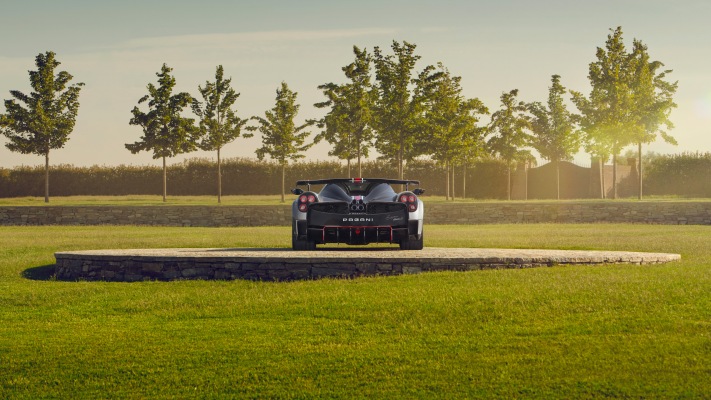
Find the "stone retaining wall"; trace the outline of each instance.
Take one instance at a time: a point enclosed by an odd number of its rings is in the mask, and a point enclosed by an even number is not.
[[[425,205],[427,223],[440,224],[485,224],[508,223],[633,223],[660,224],[680,224],[711,225],[711,202],[656,202],[611,201],[607,202],[505,202]]]
[[[627,223],[711,225],[711,202],[659,202],[608,201],[604,202],[498,202],[434,204],[425,204],[426,224],[485,224],[508,223]],[[0,225],[139,225],[162,226],[204,226],[208,227],[231,226],[290,226],[290,205],[280,206],[77,206],[73,207],[55,206],[36,206],[0,207]]]
[[[560,265],[655,264],[680,260],[679,254],[589,251],[515,249],[488,249],[426,248],[421,251],[404,251],[388,249],[293,251],[285,249],[159,249],[127,250],[91,250],[55,253],[57,278],[63,280],[141,281],[146,280],[218,279],[225,280],[241,279],[271,281],[314,279],[329,277],[350,277],[409,274],[438,271],[464,271],[511,268],[528,268]]]
[[[74,206],[70,207],[58,206],[24,206],[22,207],[0,207],[0,225],[138,225],[161,226],[198,226],[211,227],[234,226],[269,226],[290,225],[291,211],[290,206]]]

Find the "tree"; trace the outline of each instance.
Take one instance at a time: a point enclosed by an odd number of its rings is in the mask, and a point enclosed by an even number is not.
[[[241,129],[249,120],[236,117],[236,112],[231,108],[240,95],[230,86],[231,79],[224,79],[224,71],[222,65],[216,68],[215,82],[206,81],[204,88],[199,85],[198,89],[204,101],[204,105],[193,99],[192,110],[200,119],[199,127],[201,135],[201,141],[197,144],[203,151],[217,151],[217,183],[218,203],[221,203],[222,188],[221,177],[221,150],[223,146],[239,138],[242,133]],[[244,133],[243,137],[247,138],[252,137],[253,133]]]
[[[195,125],[194,119],[181,117],[181,111],[190,105],[193,99],[189,94],[184,92],[172,94],[176,81],[174,77],[169,74],[173,70],[164,63],[160,72],[156,73],[159,86],[157,87],[150,83],[146,86],[149,93],[138,100],[138,104],[148,101],[149,112],[143,112],[136,105],[132,110],[133,117],[128,124],[142,126],[144,134],[140,141],[124,145],[133,154],[143,151],[153,151],[153,159],[163,158],[163,201],[166,202],[167,182],[167,175],[166,158],[193,151],[197,148],[196,143],[199,137],[199,130]]]
[[[532,134],[531,145],[540,153],[541,157],[555,163],[556,173],[556,198],[560,200],[560,184],[559,161],[564,160],[570,160],[580,147],[580,137],[574,126],[573,118],[564,103],[563,96],[567,91],[565,87],[561,84],[559,75],[552,75],[547,107],[538,101],[527,105],[528,112],[533,115],[530,126]]]
[[[285,171],[289,160],[297,160],[305,156],[300,153],[311,147],[314,143],[304,144],[310,132],[304,130],[314,122],[308,122],[300,126],[295,126],[294,120],[298,114],[299,106],[296,102],[297,93],[290,90],[286,82],[281,82],[281,88],[277,90],[276,103],[274,108],[265,112],[265,118],[255,116],[251,118],[259,123],[258,127],[252,126],[246,128],[251,131],[259,130],[262,135],[262,147],[256,150],[257,157],[262,161],[266,154],[278,162],[282,169],[282,178],[281,203],[285,202]]]
[[[375,120],[376,130],[375,147],[384,157],[396,161],[398,168],[398,175],[401,180],[404,176],[404,163],[418,155],[415,147],[422,116],[423,99],[415,94],[428,80],[432,78],[431,73],[435,68],[429,65],[415,78],[413,78],[414,67],[420,56],[414,55],[416,45],[406,42],[400,43],[393,41],[392,45],[393,55],[384,55],[378,46],[374,48],[374,61],[376,76],[378,97],[375,104]],[[411,89],[411,85],[415,86],[414,94]]]
[[[49,158],[50,150],[63,148],[74,128],[79,106],[79,95],[83,83],[68,84],[74,77],[66,71],[54,72],[61,63],[56,60],[54,52],[48,51],[35,57],[36,71],[29,71],[30,81],[33,91],[29,95],[16,90],[9,91],[14,99],[5,100],[6,114],[0,116],[0,132],[10,140],[5,147],[14,152],[44,156],[45,160],[45,202],[49,203]]]
[[[588,137],[588,148],[592,149],[601,155],[613,156],[613,198],[617,198],[617,156],[624,147],[634,142],[636,138],[640,137],[642,129],[639,123],[633,90],[635,75],[635,62],[634,57],[626,52],[623,40],[621,27],[617,27],[608,37],[605,48],[597,48],[597,61],[590,63],[588,75],[592,88],[589,98],[585,98],[580,92],[572,91],[573,101],[581,112],[581,125],[583,130]]]
[[[591,158],[599,163],[600,198],[606,198],[605,187],[605,177],[604,168],[605,164],[610,158],[612,152],[612,148],[608,138],[603,135],[596,135],[594,127],[586,115],[591,115],[589,111],[582,111],[590,109],[590,101],[582,95],[574,91],[570,91],[575,97],[576,93],[579,97],[576,99],[577,108],[581,110],[581,114],[573,114],[572,117],[575,124],[581,128],[579,132],[581,141],[585,151],[591,155]]]
[[[439,62],[438,67],[439,71],[424,87],[425,111],[423,128],[426,133],[421,136],[421,152],[425,154],[431,154],[433,159],[444,165],[446,172],[446,199],[454,198],[454,165],[458,162],[463,162],[466,157],[471,154],[472,150],[481,147],[484,129],[477,127],[480,114],[488,114],[488,110],[479,99],[466,99],[462,94],[461,77],[454,76]]]
[[[512,164],[516,161],[525,160],[531,157],[530,151],[522,149],[530,143],[530,137],[527,131],[530,127],[529,121],[524,114],[526,110],[526,106],[524,102],[517,102],[518,89],[514,89],[507,93],[505,91],[501,96],[501,109],[492,114],[491,121],[488,128],[491,136],[487,143],[490,150],[502,159],[506,161],[508,173],[507,194],[508,200],[511,200],[511,172]]]
[[[643,177],[642,144],[653,142],[659,133],[667,143],[676,145],[677,141],[662,128],[672,129],[674,124],[668,119],[672,109],[677,107],[672,98],[678,87],[678,82],[669,82],[664,78],[673,71],[669,70],[658,71],[665,65],[658,61],[650,61],[647,46],[638,40],[634,40],[632,54],[635,66],[635,77],[632,87],[634,95],[636,114],[642,129],[638,130],[636,141],[638,145],[639,181],[638,196],[641,201],[643,194]]]
[[[329,83],[319,86],[328,100],[317,104],[316,102],[315,107],[322,108],[330,107],[328,114],[318,122],[318,127],[325,129],[315,137],[317,142],[324,139],[334,147],[328,154],[347,161],[349,178],[351,174],[351,162],[353,158],[357,159],[358,169],[358,176],[362,176],[362,157],[368,157],[373,138],[372,122],[372,110],[376,94],[370,81],[370,72],[371,58],[365,49],[361,50],[355,45],[353,51],[355,55],[354,62],[342,68],[350,82],[340,85]]]

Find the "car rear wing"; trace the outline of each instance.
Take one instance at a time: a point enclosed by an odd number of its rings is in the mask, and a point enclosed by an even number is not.
[[[306,180],[300,180],[296,182],[296,186],[307,186],[309,190],[311,185],[346,183],[376,183],[397,184],[406,185],[406,189],[411,184],[418,185],[421,183],[417,180],[405,180],[393,179],[371,178],[334,178],[330,179]]]

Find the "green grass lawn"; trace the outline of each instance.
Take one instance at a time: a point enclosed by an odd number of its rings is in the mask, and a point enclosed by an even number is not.
[[[562,267],[437,273],[388,277],[270,283],[239,281],[192,281],[119,283],[54,281],[50,277],[55,250],[160,247],[288,247],[290,228],[36,227],[0,227],[0,398],[510,398],[711,398],[711,227],[644,225],[539,225],[427,226],[426,246],[600,249],[682,253],[682,261],[669,264]]]
[[[82,196],[50,197],[50,203],[45,203],[43,197],[0,198],[0,206],[117,206],[156,206],[195,205],[199,206],[208,205],[219,206],[216,196],[167,196],[167,202],[162,202],[162,196],[140,195],[132,195],[128,196]],[[255,195],[241,196],[223,196],[221,205],[280,205],[280,195]],[[296,196],[289,193],[285,198],[290,204]]]

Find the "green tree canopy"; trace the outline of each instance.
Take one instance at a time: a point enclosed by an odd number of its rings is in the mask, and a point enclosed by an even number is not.
[[[420,57],[414,54],[416,45],[406,42],[400,43],[393,41],[392,45],[393,55],[384,55],[378,46],[374,48],[374,60],[378,97],[375,104],[375,120],[376,130],[375,147],[382,156],[396,162],[398,166],[398,174],[401,180],[404,176],[404,163],[419,155],[416,147],[423,111],[424,98],[415,94],[422,92],[422,87],[430,78],[434,67],[429,66],[413,78],[415,66]]]
[[[0,115],[0,132],[10,140],[5,146],[11,151],[26,154],[35,154],[45,157],[45,202],[49,202],[49,158],[50,150],[63,148],[74,128],[79,106],[79,95],[83,83],[68,84],[74,77],[66,71],[54,72],[61,63],[56,60],[54,52],[48,51],[35,57],[36,71],[29,71],[30,83],[33,90],[29,95],[17,90],[9,91],[13,99],[5,100],[6,114]]]
[[[355,57],[354,62],[342,68],[349,82],[344,84],[327,83],[318,87],[328,97],[326,101],[314,104],[318,108],[331,108],[325,117],[318,122],[318,127],[325,129],[316,136],[316,142],[324,139],[333,146],[328,155],[347,160],[349,177],[351,173],[351,160],[355,158],[358,164],[358,176],[361,176],[362,157],[368,157],[374,135],[372,127],[373,121],[372,111],[377,94],[374,90],[370,80],[371,58],[365,49],[361,50],[354,45],[353,50]]]
[[[304,130],[313,123],[309,122],[296,127],[294,120],[298,114],[299,106],[296,102],[297,93],[290,90],[286,83],[282,82],[277,92],[275,107],[265,112],[265,117],[251,117],[260,125],[247,127],[251,131],[258,130],[262,135],[262,147],[256,150],[257,157],[261,160],[268,155],[282,166],[282,185],[281,202],[285,202],[285,171],[289,161],[294,161],[304,157],[302,153],[313,145],[313,143],[304,144],[311,132]]]
[[[139,99],[138,104],[148,101],[148,112],[143,112],[136,105],[132,110],[133,117],[128,124],[141,126],[143,130],[141,140],[124,146],[134,154],[142,151],[152,151],[154,159],[163,158],[163,201],[166,201],[167,177],[166,158],[193,151],[197,148],[197,142],[200,133],[194,119],[182,117],[181,112],[192,103],[192,98],[187,92],[172,94],[177,80],[169,73],[173,70],[164,63],[160,72],[156,73],[158,79],[158,88],[150,82],[147,86],[148,94]]]
[[[641,136],[643,128],[639,121],[639,116],[633,88],[636,74],[635,57],[627,52],[623,40],[622,28],[618,27],[608,37],[604,48],[597,48],[596,61],[590,63],[588,76],[592,89],[587,99],[581,92],[572,91],[573,101],[581,113],[580,124],[586,136],[586,149],[595,155],[600,156],[603,160],[612,155],[613,159],[613,197],[616,197],[617,187],[617,156],[621,150]]]
[[[204,151],[217,151],[217,181],[218,203],[221,203],[222,186],[221,171],[221,148],[242,136],[246,138],[253,137],[252,133],[242,133],[242,127],[249,121],[245,119],[240,119],[233,108],[234,103],[240,95],[231,86],[231,78],[225,80],[223,66],[219,65],[216,69],[215,82],[206,81],[205,87],[197,86],[203,100],[203,104],[194,99],[192,106],[193,111],[200,119],[199,125],[201,140],[197,145]]]
[[[636,114],[638,118],[638,124],[642,126],[637,132],[638,136],[634,140],[638,144],[639,182],[638,192],[640,200],[643,194],[642,189],[643,175],[642,144],[650,143],[656,140],[658,134],[668,143],[676,145],[676,140],[666,131],[675,127],[669,118],[672,109],[676,107],[673,97],[678,87],[678,82],[670,82],[666,80],[668,74],[672,72],[671,70],[660,70],[665,66],[661,61],[650,61],[647,45],[636,39],[633,42],[632,56],[634,60],[635,74],[632,88],[634,95]]]
[[[556,188],[557,198],[560,199],[559,162],[563,160],[570,160],[578,151],[581,145],[580,135],[575,129],[574,121],[564,102],[563,95],[567,93],[566,88],[561,84],[559,75],[552,75],[547,106],[539,102],[529,103],[527,108],[532,117],[530,128],[532,133],[531,144],[540,154],[543,158],[555,163],[556,171]]]
[[[507,198],[511,200],[511,169],[514,162],[526,160],[531,158],[530,152],[524,148],[530,144],[530,136],[528,132],[531,124],[525,114],[526,110],[526,103],[517,101],[518,89],[514,89],[508,92],[504,92],[501,96],[501,108],[492,114],[492,118],[488,128],[491,136],[487,143],[488,147],[492,153],[497,155],[507,163],[508,171]]]
[[[467,156],[475,153],[482,147],[486,129],[477,126],[481,114],[488,114],[488,110],[479,99],[466,99],[462,94],[461,77],[454,76],[439,62],[437,71],[423,88],[423,97],[425,101],[425,112],[423,120],[423,129],[420,142],[421,153],[431,155],[433,159],[445,166],[447,183],[447,199],[450,194],[450,175],[453,175],[453,167],[456,162],[464,161]]]

